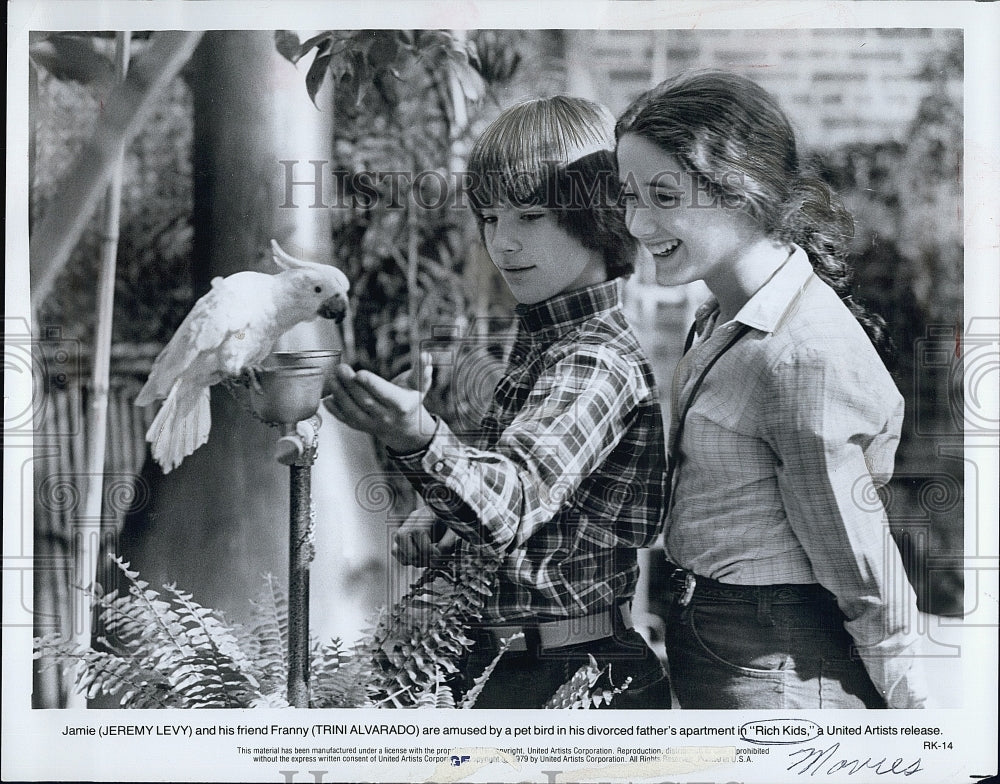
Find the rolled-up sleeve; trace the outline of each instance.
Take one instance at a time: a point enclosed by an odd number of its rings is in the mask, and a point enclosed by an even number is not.
[[[789,524],[806,552],[818,581],[834,594],[847,619],[845,625],[869,674],[890,707],[909,708],[924,706],[926,689],[919,665],[917,604],[875,487],[890,479],[903,408],[902,399],[885,370],[875,362],[856,355],[831,356],[828,342],[822,350],[799,346],[792,356],[782,358],[769,376],[773,385],[765,417],[765,438],[778,457],[777,479]]]

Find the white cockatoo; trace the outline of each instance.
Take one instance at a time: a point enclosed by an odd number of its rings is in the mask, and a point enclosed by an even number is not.
[[[211,280],[211,290],[199,299],[156,359],[148,379],[135,401],[140,407],[165,399],[144,438],[151,443],[154,458],[166,474],[207,441],[211,425],[209,388],[221,380],[255,370],[268,355],[277,339],[296,324],[321,316],[341,321],[346,313],[349,282],[343,272],[333,266],[300,260],[288,255],[272,240],[273,260],[283,270],[276,274],[244,271]]]

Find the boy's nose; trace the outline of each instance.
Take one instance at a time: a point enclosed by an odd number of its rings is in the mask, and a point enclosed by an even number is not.
[[[495,241],[497,248],[504,253],[513,253],[522,250],[522,245],[515,233],[507,231],[498,231]]]

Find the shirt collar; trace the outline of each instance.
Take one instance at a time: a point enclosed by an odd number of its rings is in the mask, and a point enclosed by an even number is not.
[[[613,308],[619,305],[620,299],[619,285],[617,279],[563,293],[533,305],[517,304],[515,311],[523,328],[530,333],[537,333],[551,329],[560,332],[599,313]]]
[[[795,244],[790,256],[765,284],[758,289],[736,314],[734,320],[767,333],[773,333],[800,293],[813,274],[813,268],[804,250]],[[704,333],[704,326],[712,315],[719,308],[717,300],[713,297],[701,305],[696,311],[695,320],[699,334]]]

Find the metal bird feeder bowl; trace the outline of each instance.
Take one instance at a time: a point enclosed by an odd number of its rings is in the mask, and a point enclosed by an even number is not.
[[[264,367],[321,367],[326,372],[339,362],[341,354],[340,350],[324,349],[316,350],[288,351],[274,351],[264,361]]]
[[[304,708],[310,703],[309,607],[309,568],[315,552],[313,537],[314,512],[311,495],[311,467],[316,457],[320,419],[317,414],[326,376],[340,360],[341,352],[337,350],[276,351],[266,358],[258,375],[260,390],[251,387],[251,409],[257,418],[282,430],[275,456],[277,461],[289,466],[290,477],[289,544],[289,572],[288,587],[289,605],[287,698],[290,706]]]
[[[336,350],[276,351],[266,359],[259,374],[260,390],[251,389],[251,405],[253,412],[258,418],[267,423],[291,425],[309,419],[317,413],[322,395],[324,380],[330,369],[339,362],[341,352]]]
[[[251,389],[251,402],[253,413],[264,422],[276,424],[294,424],[308,419],[317,413],[321,396],[324,372],[321,368],[284,366],[283,367],[266,368],[259,372],[260,390]]]

